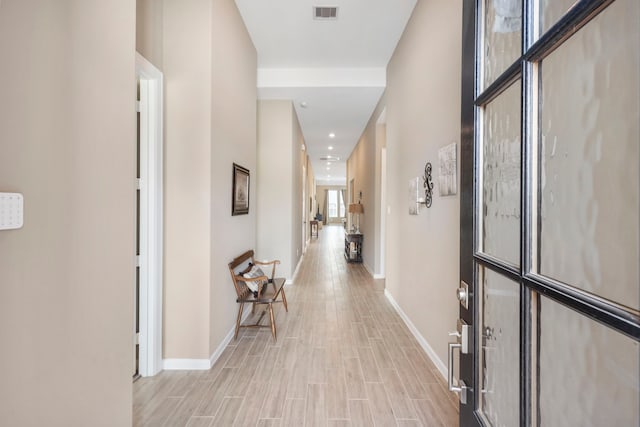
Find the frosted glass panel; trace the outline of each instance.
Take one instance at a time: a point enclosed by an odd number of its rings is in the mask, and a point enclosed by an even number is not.
[[[541,35],[553,25],[558,22],[561,17],[576,3],[576,0],[542,0],[540,6],[540,23]]]
[[[481,411],[492,426],[517,426],[519,422],[519,346],[520,339],[519,322],[520,293],[519,284],[487,269],[482,269],[481,273],[483,290],[482,325],[481,332],[482,351],[479,359],[480,365],[482,392],[481,397]]]
[[[499,77],[513,62],[519,58],[521,54],[522,0],[485,0],[483,53],[484,53],[484,89]]]
[[[520,247],[520,190],[521,174],[520,170],[521,136],[521,85],[518,81],[485,107],[484,120],[482,159],[483,166],[482,187],[483,203],[482,251],[518,266],[519,265]]]
[[[636,426],[640,425],[639,403],[640,370],[640,350],[637,342],[546,298],[541,296],[539,358],[540,392],[540,426]]]
[[[640,182],[639,165],[640,149],[640,4],[637,0],[618,0],[542,62],[541,153],[542,164],[541,187],[540,273],[635,309],[640,307],[640,232],[639,228]]]

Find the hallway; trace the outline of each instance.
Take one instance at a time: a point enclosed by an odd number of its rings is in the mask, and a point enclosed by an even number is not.
[[[133,384],[134,426],[373,426],[458,426],[457,398],[446,391],[446,383],[385,297],[383,281],[373,279],[362,265],[346,263],[343,254],[343,229],[339,226],[325,226],[309,244],[294,285],[286,287],[289,313],[279,304],[276,315],[278,341],[274,342],[268,329],[241,329],[238,340],[230,343],[210,371],[165,371],[154,377],[142,378]],[[232,286],[231,282],[220,285]]]

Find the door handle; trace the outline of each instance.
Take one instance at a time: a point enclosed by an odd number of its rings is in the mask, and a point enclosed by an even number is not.
[[[462,319],[457,319],[457,327],[456,331],[450,332],[447,335],[456,337],[456,341],[462,345],[460,349],[462,354],[467,354],[469,350],[469,342],[470,328],[468,324]]]
[[[458,343],[448,343],[448,387],[449,391],[452,391],[460,394],[460,401],[463,405],[467,403],[467,387],[463,380],[459,380],[459,386],[454,386],[453,382],[454,374],[453,370],[454,364],[454,357],[453,353],[455,348],[462,349],[462,344]]]

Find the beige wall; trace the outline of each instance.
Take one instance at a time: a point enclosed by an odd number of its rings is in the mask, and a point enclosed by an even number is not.
[[[291,181],[292,207],[291,216],[292,220],[290,225],[292,235],[291,248],[290,250],[292,262],[291,278],[292,278],[298,263],[303,253],[303,232],[302,227],[306,220],[304,217],[305,211],[305,204],[303,198],[306,198],[306,192],[303,188],[303,158],[306,158],[306,152],[301,149],[305,142],[300,124],[294,107],[291,112],[292,120],[292,129],[293,135],[291,148],[292,154],[292,183]]]
[[[379,260],[376,260],[376,252],[379,253],[380,237],[379,221],[380,199],[379,181],[377,188],[376,184],[380,176],[379,156],[382,136],[378,134],[377,124],[384,102],[380,101],[356,146],[347,161],[347,187],[349,188],[352,179],[354,192],[353,196],[347,194],[347,209],[351,199],[358,204],[360,191],[362,194],[361,202],[364,206],[364,213],[359,216],[359,227],[364,237],[362,252],[363,262],[368,271],[373,274],[378,274],[380,270],[379,265]],[[351,222],[351,215],[347,214],[349,225]],[[353,223],[357,222],[354,216]]]
[[[438,149],[452,142],[460,140],[461,3],[442,0],[418,3],[388,67],[386,101],[388,174],[387,197],[390,212],[387,216],[387,243],[386,288],[442,360],[446,362],[448,337],[447,332],[454,329],[458,315],[458,303],[454,296],[459,279],[459,196],[440,197],[436,191],[431,209],[422,208],[418,216],[408,215],[408,181],[423,174],[426,161],[431,161],[437,171]],[[421,280],[414,280],[417,274]]]
[[[154,64],[157,68],[161,68],[163,60],[163,45],[162,41],[163,37],[163,22],[164,0],[136,0],[136,50],[150,62]]]
[[[210,285],[210,355],[235,325],[237,309],[235,291],[231,282],[227,265],[234,257],[249,249],[256,248],[257,188],[257,162],[256,151],[257,141],[256,112],[257,88],[257,54],[234,1],[230,0],[213,1],[212,12],[212,62],[211,91],[208,95],[212,103],[211,120],[212,131],[211,172],[212,227],[211,244],[212,249],[210,263],[212,269]],[[232,162],[249,169],[251,173],[249,215],[231,216]]]
[[[211,86],[212,63],[211,5],[209,0],[190,0],[182,2],[164,1],[162,49],[165,90],[165,138],[164,215],[165,225],[163,358],[209,358],[209,307],[211,208]]]
[[[309,221],[314,219],[317,212],[317,199],[315,178],[313,168],[309,157],[306,152],[302,154],[304,164],[306,164],[306,197],[307,209],[305,227],[305,246],[310,238],[310,228]],[[311,203],[308,203],[310,199]]]
[[[380,107],[387,104],[381,100],[379,107],[374,113],[373,118],[377,119],[375,126],[375,143],[376,147],[375,152],[375,187],[374,194],[376,198],[374,209],[374,227],[376,239],[376,244],[374,250],[374,272],[378,277],[385,278],[386,221],[386,193],[387,189],[386,172],[386,160],[383,161],[383,156],[386,156],[386,110],[380,111]]]
[[[55,2],[45,1],[1,0],[0,15],[0,191],[24,193],[25,203],[24,228],[0,233],[0,378],[0,423],[4,426],[131,426],[132,396],[132,337],[134,270],[135,134],[135,2],[122,0],[107,2],[92,0]]]
[[[261,259],[278,259],[282,262],[277,271],[279,275],[291,280],[302,251],[302,167],[300,157],[302,135],[292,102],[287,100],[261,100],[258,104],[258,179],[257,209],[260,213],[258,217],[257,256]]]
[[[255,50],[233,0],[198,0],[153,2],[149,0],[138,0],[137,49],[164,73],[165,89],[165,223],[163,357],[167,359],[208,359],[233,327],[237,306],[228,303],[235,300],[235,292],[229,278],[227,263],[236,256],[256,245],[256,78],[257,58]],[[232,163],[248,168],[251,173],[249,215],[231,216]]]
[[[327,216],[324,211],[325,203],[325,190],[346,190],[348,187],[341,185],[331,185],[333,186],[317,185],[316,188],[316,202],[317,204],[314,210],[314,215],[317,211],[317,206],[318,204],[320,208],[320,212],[323,216],[323,220],[326,225],[327,221]],[[348,192],[345,191],[345,213],[347,217],[349,216],[348,211],[349,197]],[[334,222],[341,224],[341,221],[334,219]]]

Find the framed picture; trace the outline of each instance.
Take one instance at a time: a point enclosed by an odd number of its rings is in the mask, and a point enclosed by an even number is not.
[[[420,178],[416,177],[409,180],[409,191],[408,196],[409,205],[408,203],[409,209],[409,215],[419,215],[419,182]]]
[[[454,142],[444,147],[440,148],[438,153],[439,161],[439,194],[442,196],[446,196],[455,195],[457,192],[457,144]]]
[[[233,177],[232,200],[232,216],[246,214],[249,212],[249,190],[250,174],[249,170],[234,163],[233,166]]]

